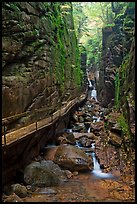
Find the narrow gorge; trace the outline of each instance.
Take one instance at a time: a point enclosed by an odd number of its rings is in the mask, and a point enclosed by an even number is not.
[[[97,202],[101,201],[114,202],[135,202],[135,196],[135,36],[135,2],[2,2],[2,166],[2,202],[9,202]]]

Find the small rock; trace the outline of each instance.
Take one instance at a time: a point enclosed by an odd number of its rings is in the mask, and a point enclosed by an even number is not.
[[[78,174],[78,171],[74,171],[73,174],[75,176],[79,175]]]
[[[64,171],[66,175],[68,179],[69,177],[69,179],[73,177],[73,173],[72,172],[68,170],[64,170]]]
[[[21,198],[23,198],[27,196],[27,188],[25,186],[18,184],[14,184],[10,186],[12,187],[14,193]]]

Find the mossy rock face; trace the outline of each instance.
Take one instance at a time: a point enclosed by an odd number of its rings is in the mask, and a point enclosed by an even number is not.
[[[2,74],[3,78],[3,108],[2,106],[3,113],[3,117],[6,117],[29,110],[34,110],[35,107],[40,108],[40,107],[49,106],[54,110],[57,105],[58,98],[62,98],[62,101],[67,90],[71,90],[70,95],[81,86],[81,72],[80,67],[79,52],[74,29],[71,3],[67,2],[63,4],[59,2],[56,3],[52,2],[20,2],[8,3],[4,2],[2,5],[3,25],[2,32],[2,58],[3,70]],[[54,102],[51,105],[51,101],[55,101],[56,99],[56,103]],[[11,81],[12,76],[15,80]],[[46,99],[50,96],[50,100]],[[74,64],[75,67],[70,66]],[[9,83],[10,87],[7,87]]]
[[[99,92],[99,96],[102,106],[107,107],[110,102],[111,104],[114,99],[116,104],[116,106],[126,110],[123,112],[128,112],[128,107],[126,98],[130,89],[135,85],[134,81],[135,69],[134,63],[135,61],[134,56],[134,52],[132,43],[134,36],[134,27],[135,19],[134,15],[135,9],[133,5],[129,3],[125,12],[121,12],[117,13],[115,17],[114,24],[112,27],[108,26],[102,29],[102,58],[103,59],[102,66],[100,70],[98,92]],[[129,54],[132,57],[128,57]]]

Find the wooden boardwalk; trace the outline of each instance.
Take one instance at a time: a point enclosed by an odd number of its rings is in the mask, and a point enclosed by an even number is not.
[[[60,109],[52,114],[52,115],[46,118],[31,124],[25,127],[23,127],[14,131],[7,133],[5,138],[6,140],[5,142],[4,138],[4,134],[2,137],[2,146],[8,145],[15,142],[15,141],[19,140],[24,137],[25,137],[29,134],[35,132],[40,129],[43,128],[48,125],[52,123],[57,120],[65,114],[76,104],[82,102],[85,98],[86,97],[84,94],[79,97],[72,100],[62,106],[61,109]],[[5,143],[6,141],[6,145]]]

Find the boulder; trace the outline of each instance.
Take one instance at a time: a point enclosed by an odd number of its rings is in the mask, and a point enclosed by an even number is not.
[[[26,184],[30,184],[30,185],[42,187],[47,186],[55,186],[61,183],[66,177],[64,173],[57,164],[50,160],[44,160],[40,162],[32,162],[31,164],[27,165],[24,171],[24,180]]]
[[[72,171],[90,170],[92,169],[92,161],[91,157],[87,156],[85,152],[77,147],[76,146],[64,144],[65,145],[62,145],[58,146],[58,148],[55,154],[54,159],[53,161],[63,168]]]

